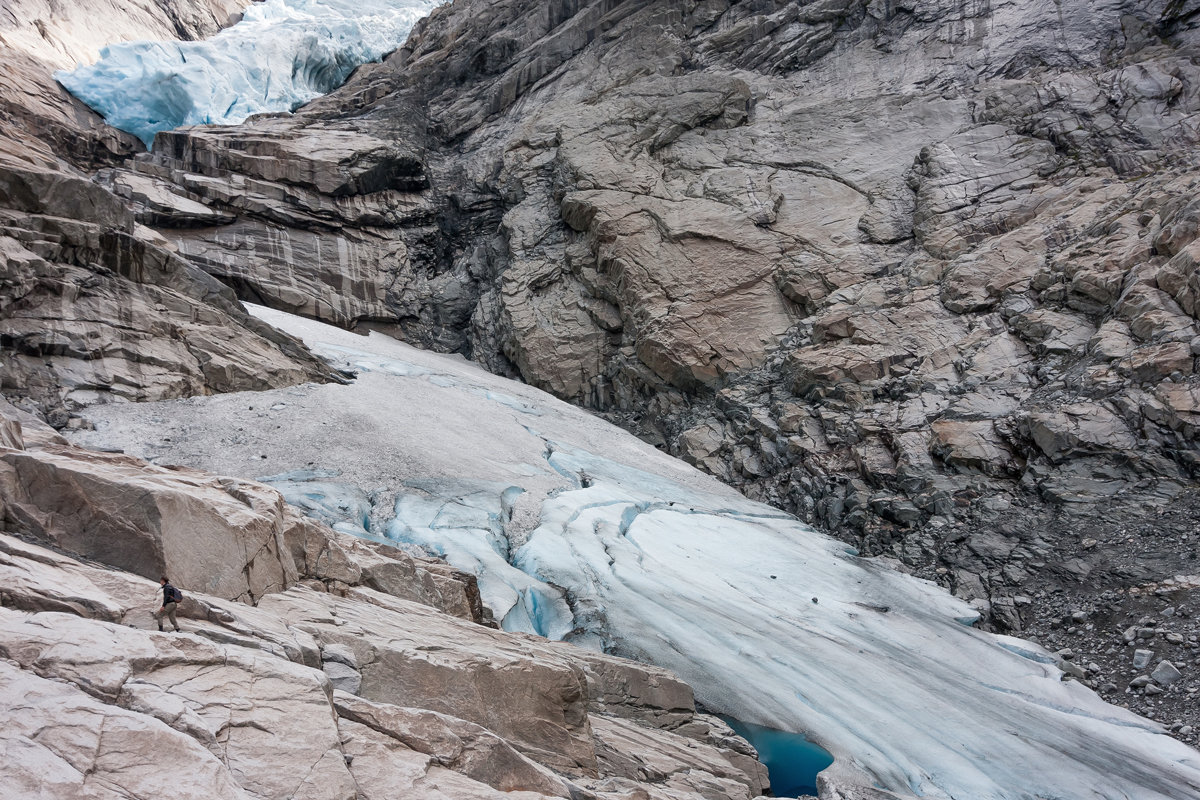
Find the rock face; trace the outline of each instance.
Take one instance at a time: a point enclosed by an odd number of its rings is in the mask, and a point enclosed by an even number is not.
[[[0,385],[7,397],[23,399],[62,426],[73,409],[102,400],[140,400],[235,390],[269,388],[309,380],[328,380],[330,372],[296,342],[247,317],[231,290],[177,254],[167,240],[138,223],[125,201],[92,181],[84,170],[118,161],[143,148],[135,139],[110,128],[52,81],[52,70],[95,58],[100,46],[125,39],[201,37],[213,34],[239,11],[241,2],[88,3],[62,8],[24,0],[10,5],[0,27],[0,112],[5,122],[0,138],[0,252],[4,269],[0,289],[0,342],[5,350]]]
[[[391,548],[374,549],[298,516],[267,486],[157,468],[124,456],[103,456],[67,446],[43,425],[24,426],[11,407],[4,411],[3,526],[0,541],[0,739],[7,754],[0,775],[9,791],[46,798],[150,798],[168,792],[186,798],[445,798],[642,797],[662,800],[757,797],[766,789],[766,774],[751,748],[719,722],[696,714],[690,689],[664,670],[478,625],[478,594],[469,575],[438,570]],[[165,567],[185,590],[181,635],[152,632],[158,572]],[[193,525],[186,552],[177,534],[186,522]],[[122,526],[110,524],[119,505],[127,508]],[[36,476],[23,474],[31,461],[44,465]],[[62,552],[64,546],[90,558],[86,563]]]
[[[938,567],[965,597],[1003,601],[1023,575],[1043,574],[1039,544],[985,565],[959,544],[972,526],[1005,523],[1027,530],[1125,519],[1195,494],[1198,314],[1195,248],[1196,33],[1187,9],[1148,0],[1064,6],[1061,15],[1033,2],[954,11],[870,3],[487,3],[459,1],[426,19],[403,49],[297,113],[256,119],[238,128],[187,128],[161,137],[157,149],[97,176],[185,259],[252,299],[347,326],[381,326],[423,346],[456,351],[600,412],[744,490],[934,577]],[[1005,612],[994,623],[1019,629],[1022,615]]]
[[[8,270],[21,276],[0,320],[19,357],[5,363],[5,392],[33,398],[61,424],[76,406],[113,395],[135,399],[286,384],[321,374],[299,351],[244,319],[211,275],[243,297],[351,327],[382,327],[422,346],[458,352],[596,410],[742,489],[933,577],[941,572],[963,596],[1003,606],[1023,576],[1045,576],[1043,550],[1063,545],[1054,534],[985,563],[961,544],[973,526],[1005,524],[1032,531],[1120,522],[1195,496],[1197,311],[1193,145],[1197,136],[1196,32],[1188,9],[1150,0],[1064,7],[1061,16],[1034,2],[948,11],[875,3],[488,3],[459,1],[430,15],[401,50],[295,114],[163,134],[153,154],[95,150],[86,113],[42,136],[35,176],[19,175],[16,199]],[[223,17],[217,8],[176,15],[182,36],[203,33]],[[106,166],[86,185],[53,157]],[[91,39],[58,35],[58,50],[84,54]],[[1029,621],[1006,611],[992,622],[1016,630]],[[22,53],[49,58],[22,27]],[[110,329],[95,320],[132,318],[133,328]],[[133,278],[115,283],[96,264]],[[1146,579],[1184,571],[1177,563]]]

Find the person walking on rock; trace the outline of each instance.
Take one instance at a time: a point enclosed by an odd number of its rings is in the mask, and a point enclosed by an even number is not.
[[[173,627],[175,632],[180,632],[176,617],[176,609],[178,604],[182,599],[182,592],[172,585],[168,578],[163,576],[160,583],[163,594],[163,604],[153,615],[157,623],[159,631],[164,631],[163,620],[164,616],[169,620]]]

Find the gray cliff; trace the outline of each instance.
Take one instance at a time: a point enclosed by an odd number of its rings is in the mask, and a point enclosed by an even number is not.
[[[996,628],[1036,635],[1052,649],[1073,648],[1082,679],[1144,713],[1195,715],[1195,694],[1150,697],[1129,682],[1127,646],[1144,641],[1175,661],[1196,660],[1195,625],[1158,625],[1160,610],[1195,606],[1200,414],[1200,202],[1196,198],[1200,97],[1198,4],[1184,0],[1085,2],[687,1],[530,2],[457,0],[426,19],[403,48],[299,112],[256,118],[239,127],[185,129],[160,135],[152,153],[107,127],[43,78],[37,93],[16,93],[10,81],[51,58],[22,22],[0,22],[20,69],[1,78],[0,241],[6,264],[0,291],[1,388],[62,427],[82,405],[115,397],[149,399],[337,378],[293,341],[241,313],[235,296],[358,329],[379,328],[424,347],[456,352],[590,408],[730,483],[975,601]],[[227,9],[174,13],[175,36],[200,36],[226,21]]]
[[[1192,174],[1198,95],[1192,8],[1178,3],[973,4],[643,2],[535,4],[457,2],[434,15],[385,64],[362,67],[346,87],[294,114],[161,135],[155,151],[98,176],[181,256],[247,298],[348,326],[381,327],[423,346],[456,351],[595,410],[748,492],[932,575],[936,567],[969,596],[992,602],[998,625],[1027,626],[1009,596],[1063,546],[1056,535],[1196,502],[1198,302]],[[1067,579],[1103,570],[1105,534]],[[1125,578],[1145,579],[1187,570],[1168,557]],[[962,545],[980,522],[1001,527],[1002,541]]]

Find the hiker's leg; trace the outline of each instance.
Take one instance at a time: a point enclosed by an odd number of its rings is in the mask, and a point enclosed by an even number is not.
[[[168,619],[175,630],[178,631],[179,627],[176,618],[176,612],[177,604],[173,602],[165,606]]]

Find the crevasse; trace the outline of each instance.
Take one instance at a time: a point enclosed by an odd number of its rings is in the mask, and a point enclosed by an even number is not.
[[[107,46],[95,64],[57,72],[54,78],[113,125],[137,136],[150,147],[157,132],[194,124],[236,124],[257,113],[289,111],[341,85],[358,65],[377,60],[402,44],[417,21],[441,4],[441,0],[268,0],[248,6],[241,22],[202,42],[130,42]]]

